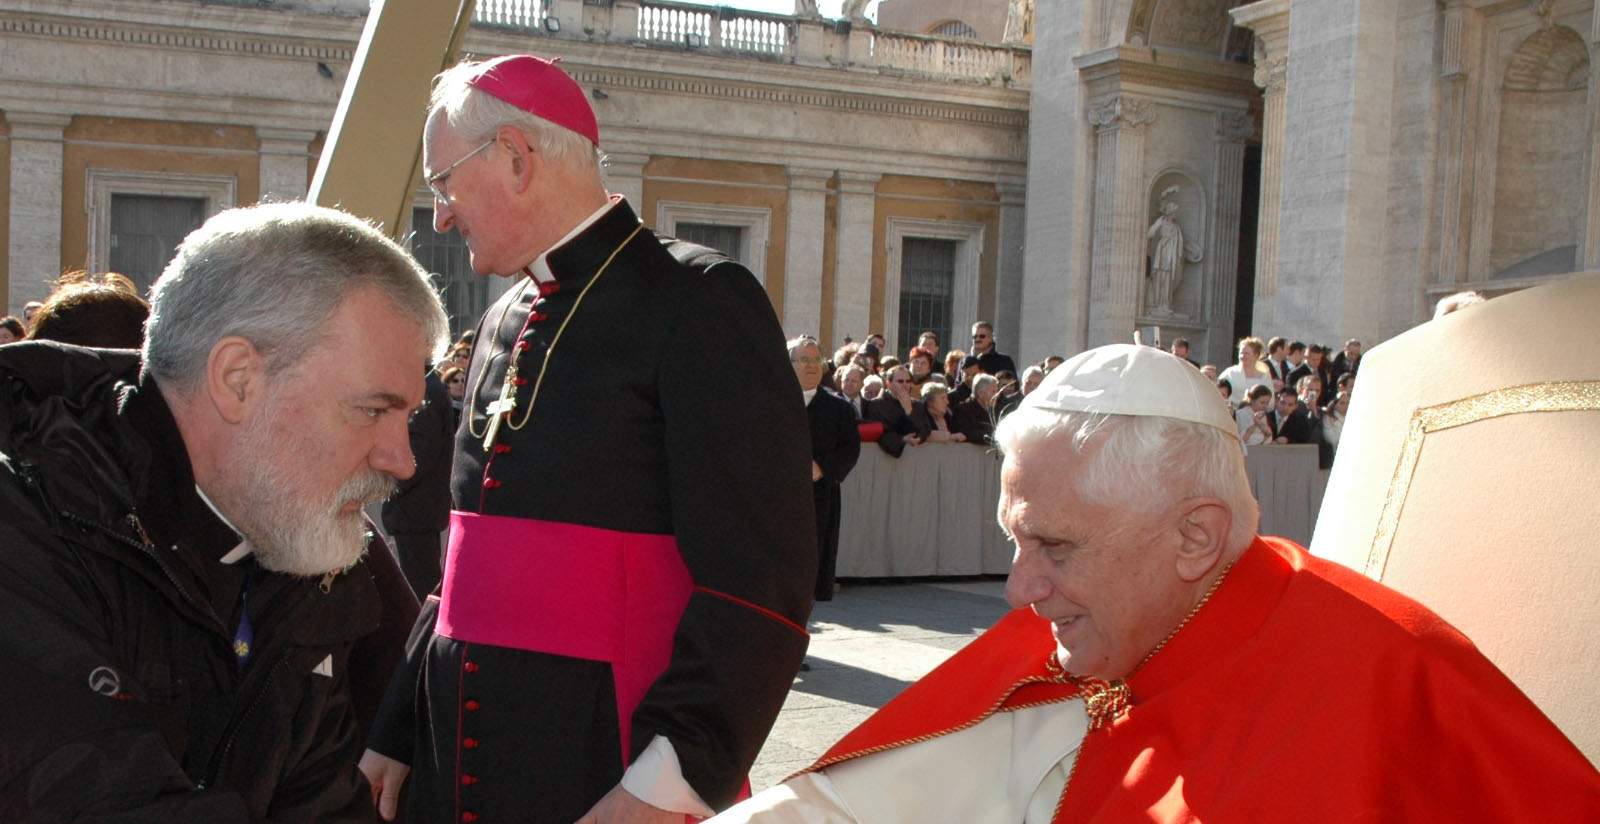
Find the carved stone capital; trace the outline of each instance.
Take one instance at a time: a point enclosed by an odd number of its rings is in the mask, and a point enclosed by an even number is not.
[[[1255,120],[1248,112],[1240,111],[1224,111],[1217,114],[1216,135],[1219,141],[1226,143],[1240,143],[1246,141],[1255,134],[1256,128]]]
[[[1253,79],[1255,83],[1269,93],[1282,93],[1286,84],[1287,57],[1274,57],[1258,56],[1255,62]]]
[[[1124,128],[1136,128],[1144,126],[1154,121],[1156,116],[1154,103],[1150,100],[1124,95],[1111,95],[1091,102],[1088,115],[1091,124],[1101,131]]]

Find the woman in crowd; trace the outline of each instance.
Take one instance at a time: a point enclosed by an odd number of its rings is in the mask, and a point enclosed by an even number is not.
[[[1257,337],[1247,337],[1240,340],[1238,346],[1238,362],[1224,370],[1220,377],[1229,381],[1233,391],[1230,401],[1237,407],[1246,403],[1248,391],[1255,386],[1266,386],[1271,391],[1273,379],[1271,373],[1261,359],[1265,347],[1263,341]]]
[[[1322,424],[1322,439],[1336,451],[1342,430],[1342,426],[1348,410],[1350,391],[1338,391],[1334,401],[1324,410]]]
[[[935,443],[963,442],[967,439],[963,434],[954,431],[954,422],[949,403],[949,390],[943,383],[936,381],[928,381],[922,385],[920,403],[916,404],[911,416],[918,437],[922,442]]]
[[[960,365],[967,353],[963,350],[953,349],[944,357],[944,372],[946,385],[950,387],[957,387],[963,384],[963,376],[961,372]]]
[[[14,316],[6,316],[0,319],[0,344],[9,343],[22,340],[26,337],[26,331],[20,319]]]
[[[1272,407],[1273,393],[1270,383],[1253,385],[1246,393],[1247,402],[1236,411],[1235,417],[1240,437],[1245,446],[1267,444],[1273,441],[1270,422],[1266,418]]]
[[[918,346],[911,350],[908,357],[913,388],[918,391],[934,377],[934,356],[931,351],[924,347]]]
[[[1231,401],[1232,391],[1232,385],[1226,378],[1219,378],[1214,382],[1224,402],[1227,403],[1230,410],[1234,409]]]
[[[450,365],[445,367],[441,374],[441,378],[447,389],[455,415],[454,419],[455,429],[459,429],[460,419],[462,414],[464,398],[466,390],[467,371],[454,365]]]
[[[881,377],[877,375],[868,375],[863,383],[862,392],[862,397],[869,402],[880,398],[884,390],[884,383]]]

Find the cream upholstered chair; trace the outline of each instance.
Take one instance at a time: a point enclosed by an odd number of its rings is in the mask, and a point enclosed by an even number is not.
[[[1373,348],[1363,359],[1310,549],[1317,555],[1339,561],[1416,599],[1461,629],[1544,710],[1595,763],[1600,764],[1600,506],[1600,304],[1600,273],[1586,273],[1558,283],[1509,294],[1424,324]]]

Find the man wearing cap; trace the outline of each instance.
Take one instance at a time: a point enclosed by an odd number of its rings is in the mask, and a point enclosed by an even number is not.
[[[1542,713],[1463,636],[1420,604],[1286,541],[1254,535],[1257,513],[1231,418],[1206,379],[1180,359],[1152,348],[1116,344],[1065,361],[996,431],[1005,454],[998,518],[1018,545],[1006,592],[1015,611],[843,738],[809,770],[714,819],[719,822],[961,821],[965,822],[1600,821],[1600,774]]]
[[[412,821],[683,821],[686,814],[705,816],[733,802],[803,659],[817,558],[808,477],[807,423],[780,327],[761,284],[745,269],[706,247],[660,241],[601,180],[596,121],[583,90],[550,60],[517,55],[453,67],[436,78],[422,152],[440,233],[456,227],[468,245],[474,271],[517,281],[479,323],[455,454],[450,542],[441,591],[424,605],[407,662],[395,679],[362,762],[386,818],[394,814],[401,782],[409,780]],[[705,370],[697,354],[712,339],[722,344],[718,370]],[[741,403],[727,405],[721,387],[740,385]]]

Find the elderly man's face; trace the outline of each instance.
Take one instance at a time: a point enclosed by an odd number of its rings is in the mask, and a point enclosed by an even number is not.
[[[1126,676],[1183,621],[1192,606],[1176,567],[1181,540],[1176,529],[1164,528],[1166,515],[1142,516],[1081,501],[1075,487],[1096,445],[1091,443],[1089,456],[1075,455],[1068,437],[1058,437],[1022,445],[1005,456],[998,518],[1017,546],[1006,588],[1007,599],[1014,608],[1031,607],[1036,614],[1051,622],[1061,664],[1071,674],[1112,680]]]
[[[845,370],[841,380],[841,388],[847,398],[853,399],[859,395],[862,389],[864,378],[860,371],[853,369]]]
[[[1025,379],[1023,390],[1024,395],[1031,394],[1042,382],[1044,375],[1039,372],[1031,372]]]
[[[268,569],[310,577],[351,566],[366,546],[362,508],[393,493],[397,483],[415,473],[406,422],[422,400],[429,353],[413,322],[394,309],[389,298],[373,289],[351,295],[327,323],[330,334],[289,369],[273,377],[224,462],[218,501],[255,550],[258,561]]]
[[[974,396],[979,404],[986,407],[990,405],[997,395],[999,391],[999,387],[997,382],[993,383],[989,383],[982,387],[974,390]]]
[[[447,195],[445,200],[434,199],[434,229],[442,234],[454,227],[468,246],[471,266],[480,275],[516,273],[547,247],[528,226],[519,226],[508,218],[505,203],[509,195],[494,174],[497,161],[505,159],[497,146],[492,145],[470,156],[484,141],[470,141],[455,132],[442,114],[437,113],[428,120],[424,136],[423,159],[425,175],[437,174],[460,160],[437,184]],[[547,238],[553,243],[560,236]]]
[[[822,360],[819,347],[811,345],[806,345],[801,347],[792,355],[792,366],[803,390],[808,391],[816,389],[820,384],[823,371]]]

